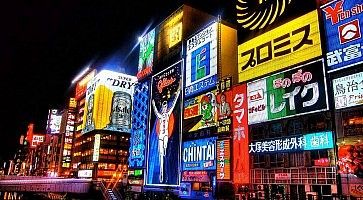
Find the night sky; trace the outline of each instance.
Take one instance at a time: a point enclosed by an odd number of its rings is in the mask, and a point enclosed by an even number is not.
[[[128,56],[131,50],[137,41],[137,37],[142,34],[150,24],[152,29],[182,4],[186,3],[214,15],[221,14],[229,21],[233,21],[234,11],[234,1],[216,0],[191,0],[187,2],[182,0],[143,0],[139,1],[131,0],[99,1],[45,1],[15,1],[7,5],[2,3],[0,10],[0,94],[0,117],[0,161],[10,159],[14,154],[18,146],[20,134],[26,134],[27,124],[31,122],[35,123],[35,129],[39,132],[45,132],[48,109],[53,108],[63,108],[66,98],[69,94],[72,80],[90,61],[95,60],[105,59],[111,56],[117,57],[121,67],[128,67],[127,72],[136,73],[138,48]]]

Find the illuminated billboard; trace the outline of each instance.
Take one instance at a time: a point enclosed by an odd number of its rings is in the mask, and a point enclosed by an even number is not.
[[[73,142],[73,137],[75,126],[75,113],[68,110],[67,115],[66,122],[66,126],[64,136],[64,142],[62,158],[62,167],[66,168],[70,168],[71,160],[71,154]]]
[[[218,107],[216,99],[216,94],[215,96],[216,91],[215,90],[193,98],[190,98],[184,101],[184,121],[185,125],[183,127],[183,133],[196,131],[205,128],[213,127],[217,126],[217,107]]]
[[[248,120],[249,124],[253,124],[271,120],[283,118],[298,115],[326,110],[328,109],[328,104],[327,100],[325,74],[322,61],[318,61],[304,66],[283,72],[252,82],[248,83],[247,94],[248,92]]]
[[[330,149],[334,147],[334,143],[333,136],[331,131],[322,132],[307,134],[300,136],[296,136],[279,139],[267,140],[261,141],[251,142],[249,146],[249,153],[277,153],[297,151],[312,150]]]
[[[103,70],[98,74],[87,84],[87,90],[85,108],[85,113],[83,117],[83,128],[82,133],[86,133],[93,130],[106,130],[124,132],[130,132],[131,128],[131,108],[132,106],[134,86],[137,81],[136,77],[107,70]]]
[[[60,125],[61,127],[62,116],[57,109],[50,109],[48,113],[47,127],[46,129],[48,134],[56,134],[60,133]]]
[[[363,104],[363,72],[359,72],[354,74],[338,78],[333,80],[333,87],[334,95],[335,107],[336,109],[340,109],[354,106],[361,105]]]
[[[186,58],[185,81],[185,98],[205,91],[211,88],[216,86],[217,79],[218,51],[217,29],[218,23],[216,22],[210,25],[189,39],[187,41]]]
[[[139,61],[137,77],[140,80],[151,74],[153,65],[154,57],[155,34],[155,29],[154,29],[142,37],[144,38],[140,41],[140,46]]]
[[[32,137],[32,139],[30,143],[31,148],[33,148],[40,144],[44,142],[45,138],[45,136],[43,135],[34,134]]]
[[[217,106],[218,128],[217,130],[218,134],[224,134],[229,135],[232,131],[232,110],[231,106],[233,101],[233,94],[231,88],[232,81],[230,76],[218,82],[217,89]]]
[[[278,27],[270,31],[264,33],[238,46],[238,64],[239,82],[241,82],[265,75],[303,62],[318,57],[322,55],[319,27],[317,10],[315,10]]]
[[[75,91],[75,96],[76,100],[80,100],[86,93],[87,88],[87,84],[96,74],[96,70],[93,70],[85,76],[78,82],[77,83]]]
[[[68,108],[71,109],[75,109],[77,106],[77,102],[75,98],[70,98],[69,101]]]
[[[152,77],[151,88],[151,96],[150,125],[148,139],[147,173],[146,176],[146,185],[173,186],[178,186],[180,181],[179,174],[181,153],[180,155],[181,109],[181,91],[182,81],[181,76],[182,61],[180,61]]]
[[[213,138],[208,138],[190,141],[187,141],[183,142],[182,149],[182,170],[184,171],[199,170],[216,170],[216,137],[211,137]]]
[[[230,163],[231,155],[230,151],[231,149],[230,140],[228,139],[224,140],[218,140],[217,143],[217,180],[230,180],[231,176],[231,165],[230,167],[231,161]]]
[[[237,85],[232,88],[233,96],[232,109],[233,113],[232,115],[233,121],[232,119],[233,127],[233,182],[237,184],[249,184],[250,170],[249,165],[250,167],[250,161],[248,152],[249,144],[248,116],[247,99],[247,84],[240,84],[242,85]]]
[[[93,156],[92,161],[97,162],[99,161],[100,148],[101,136],[100,134],[96,134],[95,136],[94,145],[93,152]]]
[[[179,9],[167,18],[163,23],[159,25],[158,29],[157,38],[157,46],[155,50],[156,52],[156,58],[158,63],[169,64],[170,62],[174,62],[181,59],[181,45],[176,44],[180,44],[183,36],[183,23],[182,25],[183,17],[183,9]],[[165,68],[165,65],[159,67],[158,71],[159,71]]]
[[[129,153],[130,151],[129,162],[129,167],[133,168],[140,167],[144,167],[145,163],[146,143],[146,137],[148,132],[149,112],[150,88],[150,80],[143,82],[139,82],[135,87],[133,106],[132,115],[132,127],[130,141],[130,148]]]
[[[328,71],[334,71],[359,64],[363,62],[362,50],[363,46],[360,44],[363,42],[361,29],[363,26],[363,14],[362,10],[363,4],[363,0],[340,0],[338,1],[334,1],[321,7],[325,28],[326,46],[327,50],[326,58]]]

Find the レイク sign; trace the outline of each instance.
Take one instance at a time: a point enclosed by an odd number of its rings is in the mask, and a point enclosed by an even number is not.
[[[249,153],[276,153],[283,152],[298,151],[311,150],[328,149],[334,147],[334,143],[332,134],[331,130],[326,132],[321,132],[303,135],[304,136],[297,136],[280,139],[278,139],[263,141],[251,142],[249,146]]]
[[[359,72],[361,73],[357,73],[339,78],[333,80],[333,87],[334,93],[335,107],[336,109],[340,109],[354,106],[361,105],[363,104],[363,72]]]
[[[187,40],[186,72],[185,77],[186,77],[185,84],[185,97],[191,96],[194,94],[200,93],[212,87],[216,87],[217,77],[217,53],[218,55],[217,46],[217,27],[218,23],[215,22],[194,36]]]
[[[252,82],[248,83],[247,94],[248,92],[248,123],[253,124],[271,120],[320,111],[329,109],[326,96],[326,87],[324,69],[321,60],[317,62],[311,63],[303,67],[290,70],[280,73]]]
[[[363,25],[363,0],[339,0],[325,5],[321,7],[325,26],[325,33],[327,48],[326,58],[329,71],[335,71],[344,68],[356,65],[363,62],[362,50],[363,46],[361,43],[363,42],[361,29]]]
[[[239,82],[241,82],[261,76],[312,59],[322,55],[322,52],[320,44],[320,35],[317,10],[315,10],[261,35],[250,40],[238,46],[238,64]]]

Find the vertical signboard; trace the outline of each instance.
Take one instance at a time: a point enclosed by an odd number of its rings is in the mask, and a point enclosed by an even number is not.
[[[103,70],[93,78],[88,84],[86,97],[85,112],[83,119],[84,128],[81,133],[86,133],[93,130],[106,130],[124,132],[130,132],[131,128],[131,106],[132,106],[134,86],[137,81],[135,77],[107,70]]]
[[[217,180],[230,180],[231,176],[230,161],[231,157],[230,150],[231,148],[229,139],[225,139],[227,140],[218,140],[217,143]]]
[[[173,186],[178,186],[180,181],[178,176],[180,167],[180,153],[181,109],[181,73],[182,61],[180,61],[170,67],[152,77],[151,90],[150,126],[148,140],[148,149],[146,185]]]
[[[334,71],[359,64],[363,62],[362,49],[362,42],[363,42],[361,29],[363,25],[363,0],[340,0],[338,1],[334,1],[321,7],[325,28],[325,33],[327,49],[326,59],[328,71]]]
[[[62,167],[66,168],[70,168],[71,158],[71,153],[73,141],[74,128],[75,120],[75,113],[68,110],[67,117],[64,139],[63,155],[62,160]]]
[[[144,36],[140,42],[140,47],[139,60],[137,77],[139,81],[140,80],[151,74],[153,65],[154,55],[155,34],[155,29],[154,29],[148,33]]]
[[[148,133],[149,111],[150,89],[150,80],[138,83],[135,87],[133,106],[132,117],[132,127],[130,141],[130,146],[129,167],[132,168],[140,168],[145,166],[146,141],[147,131]]]
[[[238,64],[239,82],[241,82],[265,75],[270,73],[276,71],[313,59],[322,55],[318,17],[317,11],[315,10],[278,27],[270,31],[264,33],[238,46]]]
[[[231,88],[232,81],[230,76],[229,78],[222,79],[218,84],[217,91],[218,95],[217,96],[217,104],[218,110],[217,108],[218,124],[218,128],[217,130],[218,134],[222,134],[229,135],[232,131],[232,110],[231,106],[233,99],[233,94]]]
[[[87,87],[88,82],[96,75],[96,70],[93,70],[89,73],[83,78],[78,82],[77,83],[75,91],[75,96],[76,100],[80,100],[86,93]]]
[[[334,93],[335,107],[336,109],[340,109],[354,106],[361,105],[363,104],[363,72],[359,72],[354,74],[338,78],[333,80],[333,89]]]
[[[46,129],[48,134],[56,134],[60,132],[60,128],[62,119],[62,116],[57,109],[50,109],[48,113],[47,127]]]
[[[101,136],[100,134],[96,134],[95,137],[94,144],[93,153],[93,157],[92,161],[97,162],[99,161],[100,145]]]
[[[218,46],[217,29],[218,23],[214,22],[206,28],[189,39],[187,41],[186,59],[185,82],[185,97],[187,97],[200,93],[209,89],[216,86],[217,79],[218,55]]]
[[[297,68],[283,72],[252,82],[248,83],[248,122],[251,124],[298,115],[326,110],[328,109],[328,105],[326,93],[326,85],[324,68],[321,61],[318,61],[299,68]]]
[[[182,149],[182,167],[183,171],[200,170],[215,170],[216,168],[216,137],[211,137],[213,138],[208,138],[190,141],[183,142]]]
[[[233,182],[237,184],[249,184],[250,170],[250,162],[248,150],[249,146],[248,118],[247,99],[247,88],[246,84],[240,84],[242,85],[237,85],[233,87],[232,92],[233,90],[233,100],[232,107],[233,115],[232,113],[233,123]]]

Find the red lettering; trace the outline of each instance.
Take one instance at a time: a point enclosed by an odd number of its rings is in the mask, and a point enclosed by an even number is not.
[[[162,93],[162,90],[166,87],[170,85],[176,81],[176,78],[172,77],[170,79],[166,78],[164,78],[160,80],[159,81],[157,86],[159,93]]]
[[[333,25],[339,22],[340,21],[339,14],[339,13],[343,12],[343,8],[342,6],[344,1],[338,1],[335,6],[335,8],[334,8],[331,6],[329,6],[325,8],[323,8],[323,10],[326,14],[326,19],[331,19],[332,23],[332,25]]]

